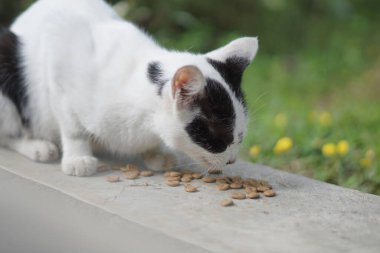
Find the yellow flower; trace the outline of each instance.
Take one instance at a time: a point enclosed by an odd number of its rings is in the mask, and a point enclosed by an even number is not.
[[[336,153],[336,147],[334,143],[327,143],[322,146],[322,152],[324,156],[329,157],[334,156]]]
[[[284,138],[280,138],[275,145],[274,149],[273,147],[273,152],[276,154],[280,154],[284,153],[288,151],[292,148],[293,144],[293,142],[291,138],[287,137],[282,137]]]
[[[360,166],[364,168],[367,168],[371,166],[372,164],[372,160],[367,158],[362,158],[359,162]]]
[[[275,125],[280,128],[284,128],[287,124],[288,120],[286,114],[284,113],[279,113],[275,116],[274,121]]]
[[[261,149],[259,145],[253,145],[249,150],[249,154],[251,157],[255,157],[259,155],[261,151]]]
[[[349,145],[348,141],[344,140],[342,140],[338,142],[336,147],[337,153],[341,156],[343,156],[347,154],[349,150]]]
[[[331,125],[332,119],[331,114],[328,112],[322,112],[319,116],[319,122],[320,122],[322,126],[327,126]]]

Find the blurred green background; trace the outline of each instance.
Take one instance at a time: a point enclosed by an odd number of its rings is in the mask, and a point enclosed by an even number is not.
[[[152,0],[110,1],[121,15],[134,22],[144,29],[163,45],[170,48],[198,52],[206,52],[241,36],[258,36],[260,44],[259,52],[253,63],[247,70],[244,77],[243,85],[250,111],[250,122],[248,134],[241,152],[242,157],[260,163],[332,183],[380,195],[380,30],[380,0],[237,0],[233,1],[175,0],[158,1]],[[0,24],[7,25],[24,9],[33,1],[25,0],[0,0]]]

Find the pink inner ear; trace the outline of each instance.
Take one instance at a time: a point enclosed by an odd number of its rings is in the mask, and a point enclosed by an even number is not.
[[[191,80],[195,73],[196,74],[193,69],[190,67],[183,67],[177,71],[174,77],[172,88],[173,97],[175,96],[177,89],[182,89],[185,85],[190,83],[193,80]]]

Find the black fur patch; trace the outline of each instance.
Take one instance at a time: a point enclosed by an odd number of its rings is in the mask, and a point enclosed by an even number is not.
[[[150,81],[158,86],[158,93],[161,97],[162,93],[162,90],[167,80],[165,80],[163,75],[164,75],[161,65],[159,62],[150,62],[148,66],[147,74]]]
[[[226,62],[217,61],[209,58],[207,60],[220,74],[229,86],[234,93],[238,100],[245,106],[245,102],[244,95],[241,89],[241,82],[244,70],[249,65],[249,61],[247,59],[239,57],[231,57],[227,58]]]
[[[192,141],[212,153],[219,153],[224,152],[233,141],[233,130],[236,118],[231,98],[223,86],[215,80],[211,79],[207,79],[207,84],[205,88],[205,94],[195,100],[195,105],[199,107],[201,113],[192,122],[187,125],[185,129],[189,135]]]
[[[24,114],[24,109],[26,106],[28,98],[27,96],[24,77],[23,74],[23,69],[21,66],[21,61],[19,53],[20,49],[20,43],[16,35],[12,33],[9,29],[4,28],[0,28],[0,90],[2,94],[8,97],[15,105],[21,117],[23,124],[26,125],[28,124],[28,120]]]

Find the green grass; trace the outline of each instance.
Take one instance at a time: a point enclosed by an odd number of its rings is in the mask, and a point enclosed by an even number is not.
[[[337,67],[337,61],[329,65],[330,61],[323,55],[310,54],[303,52],[302,56],[294,56],[290,58],[278,57],[259,56],[247,71],[243,82],[251,118],[248,133],[243,145],[242,155],[254,162],[261,163],[278,168],[336,184],[380,195],[380,165],[378,155],[380,151],[378,143],[380,139],[380,90],[379,86],[380,78],[380,64],[367,64],[368,59],[358,51],[355,60],[339,59],[343,66]],[[328,158],[322,154],[321,149],[324,144],[329,142],[336,143],[341,140],[348,140],[350,148],[348,153],[343,156],[337,155]],[[274,154],[273,149],[277,140],[285,135],[293,139],[293,147],[287,152],[283,154]],[[375,154],[371,159],[371,165],[367,166],[360,165],[360,161],[369,149],[373,150]],[[319,115],[323,112],[327,112],[332,116],[331,124],[325,125],[320,122]],[[249,148],[253,145],[258,145],[262,148],[260,154],[254,157],[249,156]],[[280,113],[287,118],[287,124],[276,124],[275,116]]]

